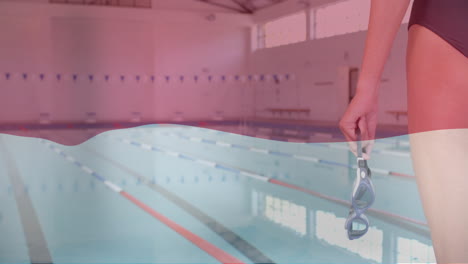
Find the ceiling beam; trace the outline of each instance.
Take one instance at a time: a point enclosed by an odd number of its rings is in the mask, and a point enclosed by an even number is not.
[[[235,11],[239,13],[248,13],[244,10],[238,9],[234,7],[227,5],[215,2],[213,2],[209,0],[196,0],[196,1],[208,4],[209,5],[220,7],[226,9],[233,11]]]
[[[261,8],[268,8],[275,5],[285,1],[286,0],[270,0],[271,4],[267,5]]]
[[[254,11],[246,6],[246,5],[242,3],[238,0],[232,0],[232,2],[233,2],[242,8],[246,13],[253,14]]]

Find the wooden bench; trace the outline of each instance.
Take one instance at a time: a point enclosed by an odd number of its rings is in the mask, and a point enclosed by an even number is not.
[[[406,116],[408,115],[407,111],[399,111],[394,110],[390,111],[387,111],[387,113],[395,116],[397,121],[399,121],[399,117],[402,116]]]

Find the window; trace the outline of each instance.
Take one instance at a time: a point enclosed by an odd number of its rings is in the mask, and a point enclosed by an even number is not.
[[[291,15],[272,21],[266,23],[263,27],[263,32],[260,31],[259,34],[264,34],[264,43],[266,48],[273,47],[295,43],[305,41],[306,39],[306,32],[307,28],[306,17],[306,12],[300,12],[295,14]]]
[[[312,10],[311,12],[315,12],[316,38],[322,38],[352,33],[360,31],[366,31],[368,27],[370,13],[371,1],[353,0],[346,0],[329,5],[317,8],[316,10]],[[409,7],[401,24],[408,23],[411,9]],[[411,8],[413,0],[412,0],[410,6]]]
[[[306,235],[306,207],[296,204],[292,202],[268,195],[266,195],[265,200],[265,209],[264,214],[266,218],[274,222],[290,229],[296,232],[301,235]]]
[[[332,245],[344,248],[359,255],[364,258],[378,262],[382,262],[383,252],[383,231],[374,227],[370,227],[366,235],[360,239],[354,240],[349,240],[343,228],[346,220],[345,218],[338,217],[333,213],[321,211],[317,211],[316,214],[316,230],[315,230],[317,238],[321,239]]]
[[[109,6],[125,7],[144,8],[151,8],[151,5],[152,1],[150,0],[49,0],[50,3],[70,4],[83,5]]]
[[[422,243],[416,240],[399,237],[397,240],[397,263],[435,263],[435,255],[432,246]]]
[[[364,30],[367,30],[368,22],[370,11],[370,1],[354,0],[347,0],[334,4],[318,8],[316,11],[316,38],[322,38],[351,33]]]
[[[368,30],[369,17],[370,15],[371,1],[355,0],[342,0],[331,4],[310,9],[268,22],[263,25],[258,25],[253,29],[256,39],[255,47],[260,49],[279,46],[304,41],[308,38],[312,40]],[[408,23],[410,17],[412,4],[414,0],[411,0],[410,5],[402,21],[402,25]]]

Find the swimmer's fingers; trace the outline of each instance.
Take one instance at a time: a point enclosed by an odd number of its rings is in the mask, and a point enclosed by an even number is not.
[[[359,140],[364,141],[369,139],[369,137],[368,121],[366,117],[366,116],[362,116],[358,121],[358,123],[357,124],[361,134],[361,139]]]
[[[363,146],[366,155],[362,155],[366,160],[370,159],[370,156],[375,143],[375,139],[377,123],[377,114],[375,113],[371,113],[367,118],[367,123],[366,121],[367,127],[367,133],[365,136]]]
[[[360,131],[361,136],[359,140],[360,140],[361,145],[361,149],[362,157],[366,159],[368,159],[368,155],[366,153],[365,147],[366,141],[369,135],[368,131],[367,120],[365,116],[363,116],[358,120],[357,124]]]
[[[347,141],[350,151],[357,157],[358,156],[357,151],[357,143],[354,141]]]
[[[364,159],[369,160],[371,157],[370,153],[371,154],[373,147],[375,143],[375,140],[368,140],[364,142],[363,143],[363,149],[364,147],[363,157]]]
[[[357,143],[355,142],[357,137],[356,130],[356,122],[344,122],[343,119],[340,123],[340,129],[345,137],[351,152],[356,156],[357,156]]]

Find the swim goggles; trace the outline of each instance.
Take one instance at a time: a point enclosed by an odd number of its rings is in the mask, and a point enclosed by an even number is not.
[[[375,200],[375,191],[371,179],[371,172],[368,167],[367,162],[362,156],[363,151],[361,144],[360,132],[358,128],[357,133],[357,154],[357,171],[352,194],[350,211],[345,223],[345,229],[347,229],[348,237],[351,240],[358,239],[367,233],[369,226],[369,219],[363,214],[367,209],[371,207]]]

